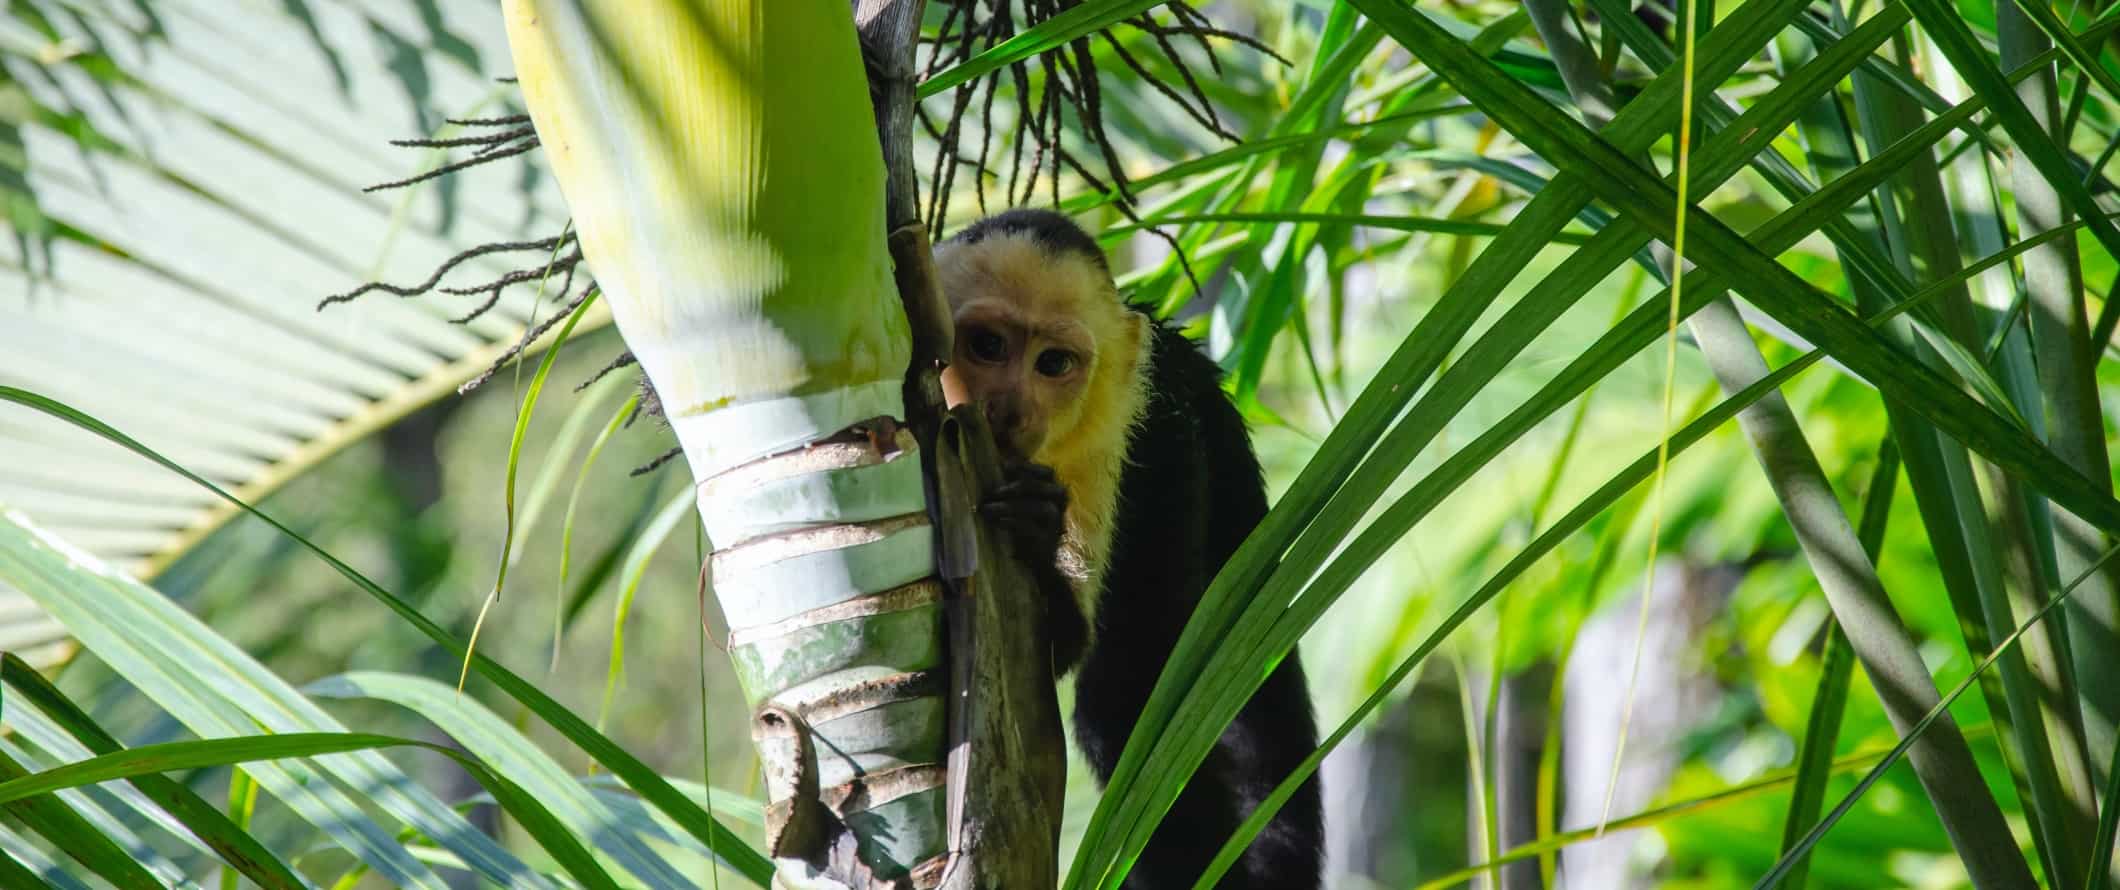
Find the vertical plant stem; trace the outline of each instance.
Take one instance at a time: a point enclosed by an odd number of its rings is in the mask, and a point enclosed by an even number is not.
[[[2108,763],[2108,777],[2104,795],[2105,805],[2093,838],[2093,857],[2086,890],[2109,890],[2119,882],[2112,876],[2116,860],[2116,848],[2120,848],[2120,806],[2115,806],[2115,801],[2120,799],[2120,746],[2116,746]]]
[[[1739,414],[1739,421],[1838,620],[1847,630],[1851,645],[1873,679],[1887,713],[1900,733],[1907,732],[1938,700],[1935,687],[1915,648],[1915,641],[1896,612],[1784,397],[1772,392]],[[2011,840],[1999,807],[1978,780],[1978,769],[1966,740],[1946,714],[1918,741],[1910,755],[1920,778],[1962,859],[1981,886],[2014,886],[2030,881],[2029,871]],[[1722,297],[1691,317],[1688,326],[1719,383],[1729,392],[1739,391],[1770,372],[1733,303]],[[1610,91],[1604,83],[1569,79],[1569,69],[1561,69],[1572,96],[1584,91]],[[1549,42],[1574,40],[1570,33],[1541,33]]]
[[[2091,340],[2080,259],[2073,239],[2060,239],[2031,250],[2022,260],[2030,326],[2031,352],[2037,356],[2038,392],[2043,398],[2043,410],[2026,412],[2054,452],[2110,493],[2109,460],[2095,374],[2098,350]],[[2074,671],[2079,680],[2120,677],[2120,578],[2110,569],[2092,575],[2064,607]],[[2067,223],[2070,217],[2054,187],[2019,154],[2009,157],[2009,175],[2020,237],[2029,237]],[[2094,563],[2106,545],[2103,534],[2067,509],[2055,509],[2052,532],[2058,576],[2073,577]],[[2120,682],[2080,682],[2081,721],[2088,750],[2101,753],[2116,747],[2116,720],[2120,720]],[[2011,68],[2046,50],[2050,42],[2014,0],[1997,4],[1997,29],[2003,65]],[[2056,122],[2055,77],[2049,70],[2018,83],[2017,93],[2039,121],[2051,130]],[[2097,761],[2098,781],[2110,781],[2110,765]]]
[[[508,0],[504,10],[525,104],[616,324],[653,385],[697,483],[688,493],[713,545],[712,585],[729,627],[728,649],[752,713],[753,736],[765,764],[770,850],[785,884],[824,874],[845,885],[932,884],[950,859],[945,832],[942,629],[934,540],[917,442],[903,427],[905,376],[912,353],[908,314],[897,298],[886,224],[886,175],[859,41],[846,0]],[[681,513],[672,509],[650,535],[665,535]]]
[[[2016,648],[2001,654],[1998,669],[2010,731],[2001,738],[2047,870],[2057,882],[2073,885],[2081,879],[2095,791],[2089,776],[2062,628],[2043,622],[2029,629]],[[2052,559],[2044,546],[2044,508],[2017,482],[1986,461],[1972,458],[1956,443],[1939,439],[1944,474],[1942,486],[1917,483],[1916,495],[1949,503],[1971,562],[1978,617],[1991,637],[2001,637],[2045,602]],[[1972,150],[1940,166],[1925,158],[1900,177],[1909,252],[1932,277],[1959,270],[1966,251],[1979,256],[2003,249],[2005,240],[1984,154]],[[2005,269],[1993,269],[1945,295],[1931,327],[1904,345],[1935,363],[1950,349],[1979,349],[1981,341],[1976,306],[2007,308],[2016,290]],[[2036,412],[2038,395],[2027,345],[2020,336],[2001,338],[1997,373],[2009,399]],[[1894,97],[1877,96],[1875,122],[1896,132],[1919,124],[1919,114]],[[1954,69],[1935,54],[1924,54],[1922,67],[1948,97],[1967,92]],[[1948,540],[1948,527],[1931,526],[1933,540]],[[1980,480],[1987,481],[1990,496],[1983,499]]]
[[[1786,856],[1819,819],[1850,689],[1855,659],[1849,640],[1837,621],[1829,619],[1820,660],[1821,672],[1796,760],[1798,771],[1784,825],[1781,853]],[[1879,457],[1865,494],[1858,537],[1866,555],[1874,562],[1879,556],[1900,465],[1897,453],[1888,434],[1879,450]],[[1808,878],[1808,852],[1793,865],[1783,883],[1790,890],[1801,890]]]
[[[1884,406],[1925,528],[1929,533],[1944,588],[1951,598],[1967,648],[1974,659],[1983,658],[1993,649],[1976,590],[1973,547],[1959,545],[1958,516],[1948,494],[1949,478],[1944,466],[1951,443],[1940,442],[1931,424],[1889,400]],[[1889,89],[1874,76],[1859,72],[1853,79],[1855,122],[1848,122],[1834,106],[1818,108],[1798,122],[1809,163],[1821,180],[1834,180],[1851,169],[1858,154],[1854,129],[1858,125],[1876,147],[1895,130],[1883,118],[1880,95]],[[1880,187],[1873,194],[1868,213],[1852,218],[1866,244],[1887,251],[1897,270],[1910,269],[1907,240],[1892,190]],[[2008,736],[2012,725],[1999,673],[1989,672],[1980,677],[1982,695],[2000,736]],[[1872,279],[1855,275],[1850,282],[1859,306],[1875,307],[1892,301]],[[1915,340],[1910,321],[1896,317],[1883,328],[1895,342],[1925,348]],[[1836,26],[1847,24],[1837,2],[1829,6]],[[2005,759],[2015,763],[2006,747]]]

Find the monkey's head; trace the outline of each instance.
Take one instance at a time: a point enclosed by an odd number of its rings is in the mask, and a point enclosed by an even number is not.
[[[1106,429],[1115,419],[1130,426],[1149,321],[1120,302],[1105,258],[1096,241],[1065,217],[1050,211],[1017,209],[986,218],[948,239],[935,251],[940,285],[955,318],[952,359],[941,380],[950,406],[971,402],[982,405],[1000,446],[1012,456],[1050,464],[1065,453],[1094,447],[1126,431]]]

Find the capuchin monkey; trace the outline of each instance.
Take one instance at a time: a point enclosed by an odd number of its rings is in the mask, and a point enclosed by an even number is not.
[[[1018,209],[980,220],[937,247],[940,284],[954,315],[953,359],[941,378],[949,404],[977,403],[988,418],[1011,471],[980,506],[1039,578],[1057,676],[1078,669],[1074,722],[1077,740],[1102,785],[1109,779],[1172,649],[1212,578],[1268,510],[1262,475],[1242,418],[1220,386],[1220,369],[1187,338],[1119,298],[1103,252],[1089,235],[1058,213]],[[1300,664],[1291,652],[1239,713],[1163,820],[1123,885],[1130,890],[1187,890],[1247,815],[1317,747],[1314,718]],[[1314,777],[1296,792],[1218,886],[1224,890],[1315,890],[1320,882],[1323,839],[1320,794]]]

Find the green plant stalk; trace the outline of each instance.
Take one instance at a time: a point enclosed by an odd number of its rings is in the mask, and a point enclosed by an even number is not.
[[[1712,9],[1702,18],[1697,0],[1681,0],[1675,6],[1683,49],[1678,67],[1683,83],[1679,125],[1674,136],[1676,217],[1672,237],[1657,255],[1670,283],[1661,393],[1660,442],[1669,440],[1677,371],[1677,348],[1685,279],[1686,209],[1690,207],[1696,95],[1696,47],[1698,35],[1714,17]],[[1611,763],[1597,823],[1601,826],[1608,820],[1619,783],[1638,685],[1643,648],[1638,641],[1646,638],[1662,534],[1664,489],[1668,473],[1668,447],[1660,444],[1649,497],[1650,522],[1646,546],[1644,590],[1639,598],[1634,636],[1638,642],[1631,653]],[[1700,331],[1724,328],[1737,318],[1735,308],[1725,298],[1711,302],[1686,321],[1700,341]],[[1602,86],[1601,78],[1585,82],[1567,81],[1570,94]],[[1773,397],[1739,415],[1775,407]],[[1736,321],[1736,338],[1751,343],[1741,321]],[[1655,169],[1646,151],[1638,153],[1638,160],[1651,170]],[[1560,29],[1550,39],[1564,41],[1573,36]],[[1717,352],[1701,341],[1702,350],[1712,356]],[[1717,367],[1717,377],[1728,380],[1723,368]],[[1594,127],[1598,122],[1586,114],[1585,121]]]
[[[1798,766],[1785,820],[1781,850],[1786,855],[1819,818],[1850,690],[1855,660],[1851,644],[1837,620],[1828,618],[1820,661],[1820,674],[1796,760]],[[1864,498],[1858,535],[1865,554],[1874,563],[1879,557],[1899,470],[1897,451],[1888,435],[1884,440]],[[1799,858],[1785,883],[1793,890],[1800,890],[1808,879],[1808,856]]]
[[[563,514],[559,564],[554,594],[552,653],[548,672],[557,670],[568,611],[566,590],[571,568],[572,541],[577,510],[581,496],[586,488],[590,471],[596,465],[605,446],[611,438],[639,408],[642,397],[637,392],[621,404],[594,439],[581,462]]]
[[[1939,440],[1932,425],[1889,400],[1884,406],[1911,485],[1917,494],[1916,506],[1932,541],[1946,543],[1932,548],[1969,651],[1976,660],[1993,650],[1977,592],[1972,548],[1947,544],[1962,539],[1960,515],[1947,494],[1950,483],[1943,456],[1954,444]],[[1823,181],[1833,182],[1845,175],[1857,154],[1847,122],[1836,112],[1823,110],[1799,122],[1810,162]],[[1867,244],[1890,245],[1891,258],[1901,269],[1912,268],[1896,202],[1890,189],[1878,188],[1873,197],[1874,212],[1855,219]],[[1875,142],[1888,141],[1891,130],[1882,123],[1884,97],[1881,80],[1858,73],[1854,81],[1857,117]],[[2012,738],[2010,713],[1999,674],[1986,674],[1982,681],[1983,696],[2001,736]],[[1868,278],[1854,278],[1850,281],[1859,305],[1872,308],[1890,301],[1881,287]],[[1897,342],[1919,346],[1909,324],[1897,322],[1885,326]],[[2005,745],[2004,756],[2014,778],[2023,779],[2014,752]],[[1843,21],[1837,3],[1831,7],[1837,22]],[[1977,95],[1967,102],[1981,102]]]
[[[1793,858],[1808,852],[1824,835],[1908,750],[1919,736],[1938,721],[1947,717],[1947,709],[1968,689],[1978,681],[1978,677],[1994,664],[1997,656],[2013,647],[2025,630],[2047,618],[2073,593],[2088,574],[2074,577],[2044,603],[2038,611],[1997,642],[1996,652],[1974,666],[1972,674],[1960,681],[1857,784],[1796,847],[1790,856],[1785,856],[1755,886],[1754,890],[1768,890],[1777,886],[1793,863]],[[2119,546],[2102,555],[2101,561],[2109,561],[2120,554]],[[2007,886],[2036,887],[2027,877],[2026,882]]]
[[[259,787],[241,767],[232,767],[230,774],[227,818],[238,830],[247,831],[254,817]],[[220,885],[223,890],[237,890],[242,872],[236,868],[231,867],[222,869]],[[300,886],[298,881],[292,886]]]
[[[1738,419],[1804,553],[1853,651],[1873,677],[1881,678],[1879,689],[1933,689],[1910,632],[1899,618],[1876,573],[1869,548],[1863,546],[1785,400],[1777,392],[1741,412]],[[1948,721],[1915,754],[1916,770],[1956,845],[1969,860],[1980,855],[1973,846],[2000,816],[1992,801],[1965,794],[1964,774],[1978,775],[1970,750]],[[1687,321],[1696,342],[1725,392],[1738,392],[1769,373],[1764,360],[1734,305],[1726,298],[1711,302]],[[1884,696],[1885,707],[1897,727],[1909,725],[1930,702],[1919,694],[1904,697]],[[1570,85],[1572,94],[1604,93],[1602,81]],[[1573,39],[1566,31],[1550,36],[1548,41]]]
[[[1836,747],[1849,696],[1855,660],[1847,635],[1836,620],[1829,618],[1825,629],[1826,637],[1820,659],[1820,673],[1796,759],[1798,767],[1784,823],[1780,851],[1786,856],[1818,820],[1831,774],[1829,767]],[[1810,864],[1808,853],[1799,858],[1786,883],[1793,890],[1801,890],[1807,881]]]
[[[709,644],[707,630],[706,597],[703,588],[696,600],[699,613],[694,624],[697,656],[695,660],[696,679],[700,700],[701,740],[710,739],[712,731],[712,704],[708,689],[708,673],[707,664]],[[711,745],[702,743],[699,755],[701,765],[704,807],[711,818],[714,811],[712,765],[713,757]],[[694,557],[705,565],[707,546],[703,522],[694,524]],[[706,866],[710,872],[710,885],[713,890],[720,890],[720,869],[710,860]],[[761,807],[757,823],[763,828],[765,820]]]
[[[1552,836],[1559,824],[1560,760],[1567,671],[1575,649],[1578,632],[1592,610],[1638,512],[1639,500],[1632,505],[1622,503],[1614,508],[1614,515],[1598,538],[1586,577],[1575,603],[1566,616],[1568,632],[1554,661],[1553,674],[1556,679],[1549,690],[1545,734],[1540,752],[1535,803],[1536,836],[1542,841]],[[1539,855],[1539,870],[1542,886],[1554,886],[1557,872],[1557,857],[1549,851]],[[1595,397],[1594,385],[1577,400],[1577,411],[1571,421],[1571,436]],[[1694,416],[1711,407],[1703,402],[1688,407],[1687,416]],[[1546,495],[1542,494],[1537,511],[1539,519],[1545,514]],[[1562,468],[1556,466],[1556,480]],[[1623,310],[1629,299],[1620,303]],[[1703,398],[1711,394],[1703,390]]]
[[[1612,821],[1606,832],[1663,825],[1687,814],[1710,809],[1756,797],[1797,781],[1797,771],[1789,768],[1706,795],[1656,806]],[[1547,857],[1570,845],[1596,839],[1600,836],[1594,827],[1557,833],[1511,849],[1495,861],[1454,871],[1417,885],[1416,890],[1446,890],[1512,863],[1536,856]],[[1846,774],[1862,767],[1873,765],[1889,753],[1888,748],[1858,752],[1828,762],[1829,772],[1834,775]],[[1968,727],[1968,735],[1977,734],[1988,727]]]
[[[912,342],[886,245],[885,174],[859,43],[844,0],[508,0],[503,8],[526,105],[616,325],[651,382],[691,469],[698,512],[711,542],[712,588],[730,629],[730,653],[749,706],[791,716],[791,744],[766,744],[767,797],[781,820],[810,819],[809,795],[846,826],[856,850],[835,863],[822,840],[781,849],[780,880],[796,881],[815,868],[845,882],[898,880],[944,867],[947,845],[941,595],[917,445],[899,423]],[[893,771],[887,792],[860,793],[878,770]],[[1101,0],[1068,19],[1108,14],[1120,5]]]
[[[469,650],[475,652],[478,638],[488,611],[500,598],[512,560],[510,552],[515,534],[515,509],[516,477],[523,442],[543,386],[565,343],[577,325],[596,301],[600,291],[590,289],[556,334],[552,347],[544,355],[517,410],[506,463],[504,498],[504,514],[505,520],[499,566],[493,587],[479,609],[468,643]],[[460,691],[470,672],[468,656],[460,669],[458,684]]]
[[[518,404],[505,466],[503,500],[503,540],[496,578],[488,603],[498,599],[503,589],[508,571],[514,561],[511,552],[516,532],[517,511],[516,506],[517,480],[523,442],[550,369],[576,326],[596,299],[597,290],[589,289],[555,338],[553,345],[542,358],[527,390]],[[541,301],[553,270],[553,263],[568,231],[563,230],[561,238],[556,240],[539,279],[533,301]],[[521,365],[519,360],[514,367],[519,380]],[[473,649],[478,634],[475,627],[473,634]]]
[[[1997,661],[2008,731],[2000,737],[2047,872],[2059,885],[2079,884],[2095,807],[2067,657],[2059,647],[2064,627],[2056,620],[2030,628],[2018,646]],[[2042,556],[2028,497],[2021,486],[1989,462],[1972,460],[1956,443],[1938,439],[1942,479],[1931,466],[1911,475],[1916,498],[1941,501],[1956,522],[1929,527],[1932,542],[1961,542],[1970,561],[1976,610],[1961,613],[1961,623],[1984,622],[1988,636],[1999,638],[2046,599],[2048,557]],[[1977,257],[2004,244],[1984,156],[1970,151],[1943,167],[1928,158],[1909,166],[1897,182],[1909,254],[1933,274],[1957,269],[1961,261],[1961,243]],[[1901,347],[1939,367],[1979,344],[1975,292],[1986,305],[2008,304],[2013,289],[2006,269],[1997,269],[1972,279],[1941,302],[1932,330],[1899,331]],[[1998,339],[2001,385],[2011,392],[1988,395],[1989,405],[2024,405],[2023,399],[2038,397],[2022,337]],[[1889,139],[1917,123],[1920,114],[1905,103],[1872,94],[1879,109],[1865,119]],[[1931,58],[1934,76],[1946,93],[1965,91],[1949,66]],[[1993,495],[1984,500],[1979,482],[1985,476]],[[1953,367],[1984,365],[1973,359],[1953,363]],[[1962,590],[1953,604],[1965,602]]]
[[[1552,678],[1546,698],[1547,716],[1532,788],[1533,832],[1536,838],[1547,837],[1557,821],[1556,810],[1561,705],[1564,701],[1566,668],[1573,649],[1572,635],[1554,660]],[[1580,437],[1597,389],[1593,384],[1578,399],[1545,478],[1526,515],[1526,527],[1538,528],[1565,474]],[[1497,635],[1489,671],[1495,682],[1489,683],[1484,735],[1495,737],[1500,687],[1506,671],[1507,647],[1499,629],[1509,621],[1510,606],[1509,589],[1505,589],[1497,609]],[[1607,327],[1618,322],[1647,278],[1638,268],[1631,274]],[[1586,600],[1600,587],[1605,561],[1603,549],[1583,590]],[[1539,865],[1542,886],[1554,884],[1555,862],[1551,856],[1542,856]],[[1498,813],[1488,831],[1499,839]],[[1493,813],[1496,788],[1485,789]],[[1487,851],[1490,861],[1499,855],[1498,843]],[[1535,19],[1540,10],[1526,7]]]
[[[2093,836],[2093,858],[2087,880],[2087,890],[2111,890],[2115,883],[2113,876],[2116,848],[2120,848],[2120,804],[2114,803],[2120,800],[2120,747],[2116,747],[2108,763],[2108,777],[2104,795],[2105,804],[2096,830]]]
[[[2074,241],[2062,240],[2026,255],[2023,263],[2031,339],[2044,411],[2027,411],[2043,425],[2047,445],[2106,492],[2111,488],[2105,430],[2095,374],[2098,350],[2091,340],[2083,296],[2082,268]],[[2079,685],[2084,739],[2090,751],[2101,752],[2120,745],[2120,684],[2092,680],[2120,676],[2120,577],[2109,571],[2092,576],[2065,607],[2069,648]],[[2008,166],[2019,232],[2027,237],[2047,230],[2070,219],[2057,190],[2021,156],[2012,154]],[[2016,66],[2046,50],[2048,35],[2026,27],[2027,12],[2045,33],[2051,11],[2036,3],[1997,3],[1998,40],[2004,66]],[[2104,536],[2081,517],[2062,508],[2053,515],[2053,542],[2058,576],[2079,575],[2105,547]],[[2044,69],[2032,79],[2020,83],[2016,91],[2039,120],[2053,125],[2055,86],[2052,72]],[[2105,87],[2112,76],[2095,60],[2072,54],[2084,71]],[[2094,761],[2098,781],[2110,781],[2110,770],[2103,761]]]
[[[638,382],[622,374],[612,374],[578,389],[559,430],[548,443],[538,471],[518,512],[517,534],[526,539],[538,529],[560,488],[560,482],[573,470],[579,472],[575,454],[594,427],[591,422],[603,416],[602,408],[615,397],[621,399],[637,393]],[[510,559],[520,562],[525,551],[517,548]]]
[[[1467,823],[1472,836],[1468,845],[1474,849],[1476,861],[1491,861],[1499,855],[1498,822],[1495,815],[1494,782],[1488,771],[1485,743],[1489,736],[1480,730],[1479,710],[1474,703],[1476,697],[1465,661],[1453,653],[1447,656],[1457,688],[1461,723],[1467,754],[1467,776],[1469,807]],[[1195,884],[1194,890],[1210,890],[1227,866],[1219,870],[1212,864]],[[1500,677],[1492,677],[1489,686],[1498,685]]]
[[[620,594],[613,606],[612,629],[605,681],[599,703],[595,725],[599,731],[604,731],[619,688],[624,682],[625,630],[635,598],[651,560],[688,512],[686,508],[693,495],[688,491],[680,491],[656,514],[633,543],[625,560]]]

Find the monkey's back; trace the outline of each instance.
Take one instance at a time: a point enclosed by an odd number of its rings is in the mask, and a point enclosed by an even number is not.
[[[1102,782],[1108,779],[1176,640],[1214,575],[1268,511],[1264,481],[1244,420],[1221,388],[1221,371],[1194,343],[1173,328],[1154,324],[1147,401],[1134,433],[1121,479],[1113,539],[1095,619],[1095,641],[1079,673],[1076,713],[1077,739]],[[1291,653],[1237,717],[1165,820],[1125,886],[1136,890],[1190,887],[1245,815],[1315,748],[1317,735],[1300,665]],[[1300,890],[1317,887],[1322,855],[1321,803],[1314,779],[1292,797],[1220,887]]]

